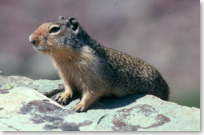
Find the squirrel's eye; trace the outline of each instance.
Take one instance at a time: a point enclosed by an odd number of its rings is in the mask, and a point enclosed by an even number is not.
[[[60,29],[60,27],[52,27],[49,32],[50,33],[55,33],[59,31]]]

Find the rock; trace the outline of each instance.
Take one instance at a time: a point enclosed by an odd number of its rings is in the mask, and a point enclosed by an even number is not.
[[[57,93],[62,92],[64,88],[63,84],[61,80],[36,80],[32,82],[33,83],[29,85],[29,87],[35,89],[39,92],[40,92],[49,97],[50,97],[56,94]]]
[[[49,97],[56,94],[57,93],[62,92],[64,88],[63,84],[61,80],[44,80],[33,80],[29,78],[20,76],[0,76],[0,89],[5,89],[9,87],[21,87],[23,86],[31,88],[36,90],[40,92]]]
[[[0,109],[1,107],[0,116],[0,130],[5,131],[44,131],[53,129],[54,130],[64,130],[62,129],[78,130],[78,126],[73,123],[68,123],[63,120],[63,117],[74,114],[75,112],[65,109],[61,106],[55,102],[47,98],[47,97],[40,93],[32,89],[25,87],[17,87],[12,89],[8,90],[7,89],[8,93],[0,94],[0,103],[1,101]],[[57,126],[59,127],[57,128],[53,128]]]
[[[79,100],[77,97],[66,106],[61,106],[50,98],[55,97],[57,93],[63,90],[62,82],[59,80],[55,81],[47,80],[33,80],[25,77],[15,76],[0,76],[0,130],[3,131],[200,131],[200,109],[192,107],[181,106],[175,103],[164,101],[156,97],[149,95],[134,95],[121,98],[103,98],[96,103],[86,112],[78,113],[70,110],[70,107],[76,104]]]

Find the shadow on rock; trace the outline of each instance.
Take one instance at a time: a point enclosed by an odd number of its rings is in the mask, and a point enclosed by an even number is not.
[[[138,99],[146,95],[137,94],[139,95],[132,95],[120,98],[116,97],[105,97],[101,99],[91,106],[89,109],[112,109],[120,107],[126,106],[134,102]]]

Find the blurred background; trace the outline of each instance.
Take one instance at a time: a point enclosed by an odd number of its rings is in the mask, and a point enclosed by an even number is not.
[[[0,0],[0,70],[6,75],[17,75],[26,76],[35,79],[59,79],[57,72],[54,68],[49,57],[40,53],[35,51],[32,46],[28,41],[29,35],[40,25],[45,22],[55,20],[60,16],[67,18],[72,16],[77,18],[80,23],[89,34],[100,43],[107,47],[113,48],[140,58],[155,66],[163,76],[169,85],[170,89],[170,101],[183,105],[200,107],[200,0],[107,0],[44,0]]]

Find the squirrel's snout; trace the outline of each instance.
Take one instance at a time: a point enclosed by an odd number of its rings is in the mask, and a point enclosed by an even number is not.
[[[29,37],[29,42],[33,44],[34,45],[36,45],[36,40],[34,39],[32,33]]]

